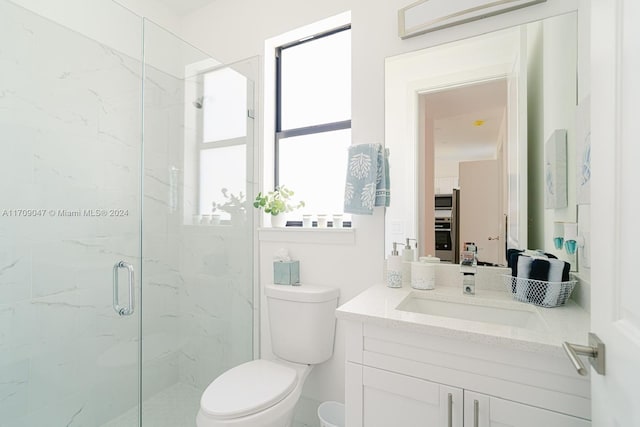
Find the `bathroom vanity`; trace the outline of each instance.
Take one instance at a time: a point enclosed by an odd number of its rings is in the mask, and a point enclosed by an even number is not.
[[[462,287],[454,280],[444,279],[440,269],[438,288],[431,291],[420,291],[409,288],[392,289],[381,285],[373,286],[337,309],[336,314],[346,325],[346,427],[386,427],[390,426],[469,427],[508,426],[583,427],[590,426],[590,378],[578,375],[562,349],[562,341],[586,342],[589,323],[589,314],[571,300],[563,307],[546,309],[512,300],[510,294],[501,290],[501,283],[486,286],[490,282],[500,281],[498,276],[478,284],[476,296],[462,295]]]

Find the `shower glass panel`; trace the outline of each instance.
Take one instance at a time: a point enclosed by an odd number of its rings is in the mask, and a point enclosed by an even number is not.
[[[94,5],[103,19],[118,23],[117,32],[92,24],[90,15],[76,20],[90,31],[90,37],[44,17],[4,0],[0,0],[0,205],[0,426],[7,427],[62,426],[98,426],[139,405],[139,366],[140,300],[137,286],[132,315],[119,315],[113,308],[114,264],[125,261],[135,270],[135,286],[140,278],[140,219],[142,51],[142,19],[111,2]],[[126,309],[130,304],[127,268],[115,269],[119,284],[119,305]],[[138,426],[137,421],[123,426]]]
[[[253,101],[259,62],[256,58],[225,66],[149,20],[144,20],[144,197],[142,247],[143,288],[142,355],[142,425],[149,427],[194,426],[201,395],[208,384],[224,371],[253,358],[253,210],[248,202],[253,200],[254,146]]]

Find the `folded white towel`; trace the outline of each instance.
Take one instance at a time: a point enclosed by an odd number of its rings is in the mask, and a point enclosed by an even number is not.
[[[517,275],[520,278],[524,278],[528,279],[530,274],[531,265],[533,258],[529,256],[522,255],[518,258]]]
[[[565,266],[565,262],[561,260],[557,259],[549,259],[550,266],[549,271],[549,282],[562,282],[563,271]]]
[[[528,256],[522,255],[518,258],[517,275],[519,279],[528,279],[533,259]],[[515,298],[520,301],[527,301],[527,296],[529,287],[527,280],[517,280]]]
[[[557,306],[561,291],[562,287],[558,284],[548,284],[546,292],[545,297],[543,301],[543,306],[549,306],[553,307]],[[565,262],[561,260],[557,259],[549,259],[550,266],[549,273],[549,282],[562,282],[562,278],[563,270],[565,266]]]

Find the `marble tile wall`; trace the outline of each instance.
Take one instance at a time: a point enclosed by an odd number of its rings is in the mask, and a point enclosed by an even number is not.
[[[181,244],[181,264],[185,280],[185,297],[182,301],[182,327],[183,337],[186,341],[180,357],[180,380],[202,390],[214,379],[227,369],[252,359],[253,347],[253,319],[252,258],[251,235],[244,230],[247,224],[240,226],[185,226],[184,238]]]

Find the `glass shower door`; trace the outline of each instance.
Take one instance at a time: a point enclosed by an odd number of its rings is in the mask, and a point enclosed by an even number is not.
[[[5,0],[0,0],[0,203],[0,423],[2,427],[62,426],[139,425],[139,352],[140,318],[139,301],[140,255],[140,197],[142,64],[140,58],[142,34],[141,19],[121,8],[112,7],[113,20],[118,22],[118,35],[130,52],[122,51],[53,22]],[[130,268],[135,271],[133,295],[130,291]],[[116,277],[120,288],[113,288]]]
[[[143,277],[142,390],[142,425],[146,427],[194,426],[201,396],[208,384],[224,371],[253,358],[254,304],[253,271],[254,266],[253,225],[254,211],[250,204],[254,196],[254,82],[258,74],[259,60],[255,58],[228,65],[224,65],[150,21],[144,20],[144,198],[142,256]]]

